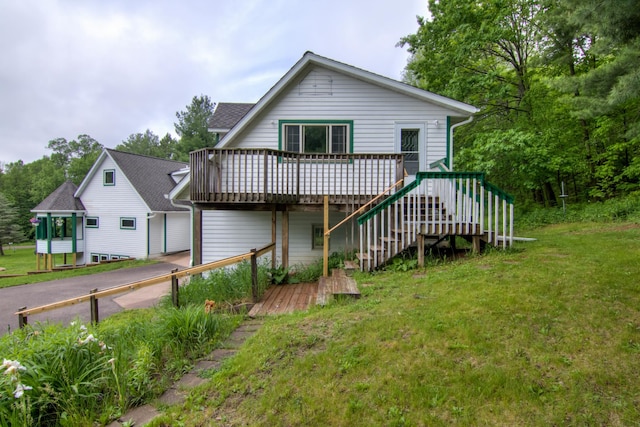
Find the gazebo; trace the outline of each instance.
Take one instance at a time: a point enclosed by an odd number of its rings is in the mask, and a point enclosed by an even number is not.
[[[35,215],[30,221],[36,228],[36,262],[37,270],[51,270],[55,267],[71,266],[75,267],[77,262],[77,253],[84,253],[83,224],[83,219],[86,210],[80,199],[73,197],[78,187],[70,181],[66,181],[32,210]],[[56,264],[56,254],[62,254],[62,264]]]

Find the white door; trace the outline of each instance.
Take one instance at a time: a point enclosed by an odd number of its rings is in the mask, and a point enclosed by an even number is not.
[[[396,123],[395,130],[395,138],[396,152],[404,154],[405,184],[414,180],[417,171],[427,171],[427,165],[426,126],[424,122],[408,122],[406,123]]]

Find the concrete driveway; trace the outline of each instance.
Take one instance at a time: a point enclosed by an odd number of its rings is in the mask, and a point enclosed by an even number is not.
[[[96,288],[101,290],[169,273],[175,268],[182,269],[188,267],[189,259],[188,251],[159,258],[159,263],[140,267],[123,269],[97,274],[5,288],[0,289],[0,336],[18,327],[18,317],[13,314],[22,307],[35,307],[88,294],[90,290]],[[166,282],[130,292],[99,299],[99,318],[103,319],[112,314],[127,309],[148,307],[157,303],[160,297],[170,292],[170,283]],[[28,323],[33,324],[46,321],[68,323],[78,317],[83,322],[90,322],[90,309],[89,302],[75,305],[29,316]]]

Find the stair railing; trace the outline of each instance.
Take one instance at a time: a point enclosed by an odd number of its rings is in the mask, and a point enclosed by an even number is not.
[[[486,181],[483,173],[463,172],[418,172],[415,180],[358,218],[360,241],[360,253],[361,269],[370,270],[377,267],[418,240],[418,235],[437,236],[455,235],[472,236],[477,239],[484,237],[497,247],[501,239],[503,248],[511,245],[513,240],[513,197]],[[502,237],[498,236],[501,229]]]
[[[324,244],[323,259],[323,276],[328,278],[328,251],[330,234],[335,230],[363,212],[379,200],[386,196],[387,194],[392,192],[395,188],[400,187],[404,181],[404,177],[385,189],[375,197],[370,200],[365,204],[353,212],[333,227],[329,228],[328,219],[325,219]],[[324,196],[324,202],[325,218],[328,218],[329,200],[329,196]]]

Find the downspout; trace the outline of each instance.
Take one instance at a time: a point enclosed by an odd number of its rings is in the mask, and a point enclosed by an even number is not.
[[[470,116],[467,120],[457,123],[451,126],[449,130],[449,165],[449,170],[452,171],[454,170],[453,165],[453,145],[454,140],[453,139],[454,129],[455,129],[460,126],[471,123],[473,120],[473,116]]]
[[[194,233],[193,227],[194,209],[192,203],[191,205],[187,205],[175,203],[173,199],[170,198],[168,194],[164,196],[168,199],[172,206],[176,207],[176,208],[189,210],[190,214],[190,257],[189,266],[192,267],[194,266],[193,253],[193,231]]]

